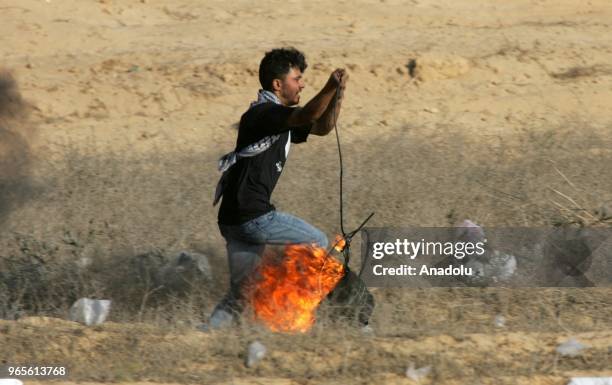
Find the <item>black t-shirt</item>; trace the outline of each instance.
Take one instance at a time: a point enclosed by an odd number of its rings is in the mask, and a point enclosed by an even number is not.
[[[298,143],[305,142],[311,129],[311,125],[289,128],[287,121],[294,108],[272,103],[264,103],[251,108],[241,116],[236,147],[236,152],[268,136],[280,135],[279,139],[274,142],[271,147],[259,154],[252,157],[242,158],[228,170],[228,180],[223,192],[223,196],[218,215],[219,224],[230,225],[238,225],[276,209],[270,202],[271,195],[284,167],[291,143]]]

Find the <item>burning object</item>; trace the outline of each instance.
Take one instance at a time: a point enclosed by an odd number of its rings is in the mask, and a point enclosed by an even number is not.
[[[270,330],[278,332],[307,332],[315,322],[315,314],[321,302],[327,298],[338,314],[348,315],[356,312],[360,322],[366,326],[374,305],[373,298],[361,280],[344,264],[334,257],[345,250],[345,241],[339,236],[331,251],[311,245],[286,245],[283,252],[277,252],[273,249],[267,250],[258,269],[246,291],[246,298],[256,319],[266,325]]]
[[[285,246],[284,253],[277,254],[272,250],[267,250],[251,284],[247,290],[247,297],[256,319],[262,322],[273,331],[292,332],[306,332],[314,323],[316,310],[323,299],[329,294],[342,278],[344,273],[344,268],[342,264],[328,253],[326,249],[309,245],[294,244]]]

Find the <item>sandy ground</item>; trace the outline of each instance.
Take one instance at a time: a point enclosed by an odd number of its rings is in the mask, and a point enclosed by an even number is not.
[[[227,335],[221,340],[220,335],[181,330],[170,332],[139,324],[129,325],[110,323],[90,329],[71,322],[51,318],[31,317],[15,322],[0,321],[0,328],[13,339],[28,343],[37,343],[39,357],[55,362],[69,362],[69,378],[57,383],[74,383],[70,378],[95,379],[99,381],[135,380],[157,382],[224,384],[308,384],[326,383],[453,384],[477,383],[486,384],[561,384],[572,376],[612,376],[608,360],[612,336],[610,331],[575,333],[570,335],[589,347],[578,357],[563,357],[555,352],[556,347],[571,337],[566,333],[501,331],[492,333],[442,334],[412,338],[355,334],[351,331],[338,330],[333,333],[319,328],[301,336],[282,336],[244,330],[236,332],[242,336]],[[264,342],[268,351],[265,359],[253,368],[245,368],[246,340],[255,338]],[[411,362],[416,367],[431,366],[431,373],[418,380],[408,378],[405,373]],[[21,359],[27,348],[20,348],[14,357]]]
[[[612,4],[607,0],[573,1],[418,0],[271,2],[261,3],[216,1],[6,0],[0,2],[0,66],[14,73],[23,98],[33,105],[29,118],[1,124],[0,138],[19,138],[19,151],[0,145],[4,180],[19,179],[0,206],[3,250],[30,250],[35,242],[67,258],[98,258],[119,252],[133,254],[153,249],[206,251],[225,276],[223,243],[216,227],[216,210],[211,207],[213,188],[217,181],[216,158],[234,147],[236,122],[258,92],[257,68],[264,51],[289,44],[305,51],[309,65],[302,101],[314,95],[335,67],[346,67],[351,75],[339,124],[345,163],[346,228],[352,228],[373,210],[372,226],[444,226],[467,217],[489,226],[546,226],[558,219],[558,205],[577,206],[590,210],[612,201],[612,119],[609,114],[612,97]],[[466,367],[458,380],[438,373],[432,383],[462,383],[483,377],[482,383],[562,384],[574,370],[593,375],[604,373],[603,363],[610,353],[609,295],[588,309],[586,323],[547,335],[533,335],[529,317],[511,331],[471,336],[452,342],[444,329],[425,343],[430,359]],[[339,232],[337,151],[333,135],[310,138],[306,144],[292,147],[291,158],[272,199],[279,209],[297,214],[331,235]],[[303,383],[332,381],[333,376],[317,375],[310,381],[307,373],[287,369],[277,360],[257,372],[241,368],[238,347],[215,358],[233,362],[221,372],[213,359],[208,372],[222,376],[206,383]],[[401,369],[367,363],[367,353],[358,349],[359,365],[320,371],[345,375],[348,382],[408,383]],[[596,356],[552,370],[552,345],[574,332],[595,346]],[[405,333],[394,340],[383,324],[376,337],[365,344],[381,359],[395,357],[401,363],[423,353],[417,346],[397,351],[397,345],[414,343]],[[455,360],[463,349],[476,349],[475,357],[497,357],[494,366],[510,368],[510,362],[533,362],[532,352],[545,348],[547,365],[483,374],[479,362]],[[287,347],[277,353],[298,361],[303,356]],[[192,336],[203,345],[210,336]],[[221,377],[236,372],[235,382]],[[97,365],[94,353],[86,362]],[[316,367],[314,356],[305,360]]]

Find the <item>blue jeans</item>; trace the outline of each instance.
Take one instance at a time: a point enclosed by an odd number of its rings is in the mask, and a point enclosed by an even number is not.
[[[230,312],[241,312],[242,308],[240,302],[242,285],[246,279],[257,266],[260,260],[266,244],[278,245],[291,244],[315,244],[324,248],[328,248],[328,240],[323,232],[301,219],[287,213],[272,211],[240,225],[231,226],[219,224],[220,231],[226,241],[230,274],[230,290],[223,300],[218,304],[213,313],[221,309]]]

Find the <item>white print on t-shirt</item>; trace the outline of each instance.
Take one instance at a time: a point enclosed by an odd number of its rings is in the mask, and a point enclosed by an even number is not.
[[[289,151],[291,143],[291,131],[288,131],[288,139],[285,148],[285,158],[286,160],[289,152]]]
[[[282,168],[282,163],[283,162],[279,161],[275,163],[276,167],[276,168],[279,173],[281,172],[283,167]]]

